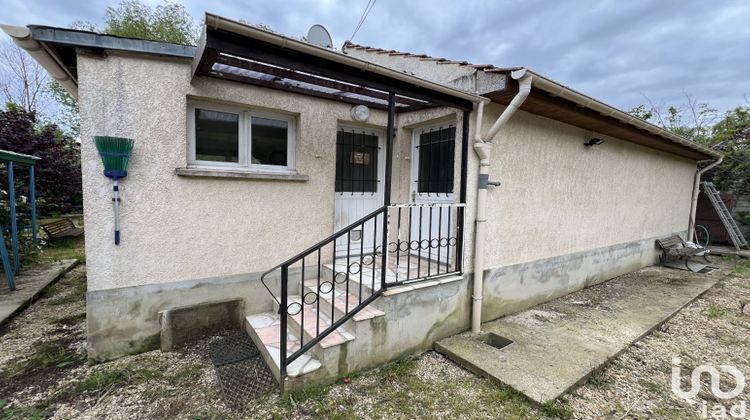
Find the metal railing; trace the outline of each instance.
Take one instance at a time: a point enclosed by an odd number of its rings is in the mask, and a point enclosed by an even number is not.
[[[333,334],[338,328],[381,295],[389,287],[427,279],[460,274],[462,269],[464,204],[448,203],[444,204],[411,204],[383,206],[264,273],[260,279],[276,303],[280,320],[280,370],[282,381],[289,365],[314,346]],[[279,276],[278,298],[271,290],[267,282],[272,274]],[[289,342],[290,332],[299,341]],[[340,335],[332,339],[347,340]],[[383,252],[385,242],[387,252]]]

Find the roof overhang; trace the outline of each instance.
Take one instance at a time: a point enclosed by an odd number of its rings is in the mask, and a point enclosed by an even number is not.
[[[504,90],[487,94],[494,102],[508,104],[518,90],[518,84],[514,80],[525,74],[532,75],[532,91],[521,107],[522,110],[621,139],[659,150],[696,160],[704,160],[715,159],[721,156],[720,152],[677,135],[669,131],[626,113],[591,97],[578,92],[541,75],[524,68],[515,68],[486,70],[492,72],[505,72],[508,76],[508,86]]]
[[[74,97],[78,98],[77,50],[82,49],[97,53],[101,53],[105,51],[115,51],[146,54],[183,59],[193,59],[196,47],[183,45],[106,35],[92,32],[61,28],[36,25],[30,25],[26,27],[7,25],[0,25],[1,29],[10,36],[14,43],[28,52],[56,80]]]
[[[389,93],[393,93],[397,113],[433,106],[446,106],[466,110],[472,109],[473,104],[488,99],[387,68],[334,51],[208,13],[206,13],[203,33],[193,63],[193,77],[204,76],[278,89],[355,104],[362,104],[378,109],[387,109]]]

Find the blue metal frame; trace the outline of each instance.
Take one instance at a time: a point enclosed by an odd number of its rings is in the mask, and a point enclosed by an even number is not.
[[[29,198],[31,202],[31,220],[32,236],[33,244],[36,245],[38,240],[37,224],[36,203],[35,178],[35,166],[29,166]]]
[[[6,280],[11,291],[15,290],[14,274],[17,275],[20,268],[19,243],[18,233],[19,229],[17,218],[15,183],[15,165],[28,165],[29,169],[29,200],[31,200],[31,221],[32,239],[34,244],[38,243],[36,197],[35,178],[35,161],[40,159],[32,156],[5,151],[0,151],[0,162],[5,162],[8,179],[8,191],[10,218],[11,245],[12,259],[5,244],[5,240],[3,236],[4,228],[0,225],[0,255]]]
[[[4,272],[10,291],[15,291],[14,275],[11,266],[8,251],[6,247],[4,238],[0,237],[0,255],[2,259],[3,268]],[[0,232],[4,232],[2,227],[0,224]]]
[[[14,172],[14,163],[10,160],[7,165],[9,187],[8,191],[10,204],[11,228],[11,242],[13,257],[13,264],[14,272],[18,272],[20,266],[17,221],[15,195]]]

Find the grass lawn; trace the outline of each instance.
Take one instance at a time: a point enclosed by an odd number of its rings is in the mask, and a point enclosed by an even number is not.
[[[22,261],[26,264],[32,264],[51,261],[56,261],[64,259],[77,259],[85,264],[84,239],[83,235],[76,237],[67,237],[55,239],[51,239],[39,228],[38,237],[40,241],[40,248],[34,252],[22,256]],[[85,227],[82,215],[63,215],[58,217],[44,218],[38,220],[38,226],[65,218],[70,218],[74,223],[76,227]]]

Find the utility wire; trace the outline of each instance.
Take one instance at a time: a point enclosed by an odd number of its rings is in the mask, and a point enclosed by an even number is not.
[[[362,26],[367,17],[374,6],[377,0],[368,0],[368,2],[363,12],[361,17],[352,34],[349,39],[349,42],[351,42],[356,34]]]

